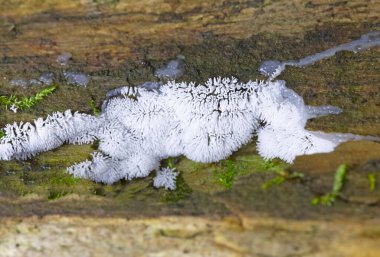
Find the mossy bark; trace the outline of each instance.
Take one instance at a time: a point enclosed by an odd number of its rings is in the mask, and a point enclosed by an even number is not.
[[[234,76],[243,81],[262,79],[257,70],[262,61],[272,59],[281,60],[297,59],[355,39],[367,32],[380,29],[380,1],[349,1],[171,1],[157,0],[129,1],[38,1],[0,1],[1,11],[0,26],[0,95],[30,96],[41,89],[37,87],[25,89],[10,86],[9,81],[14,78],[35,79],[44,72],[53,72],[59,85],[57,91],[29,110],[14,113],[4,109],[0,109],[0,126],[15,121],[29,121],[52,112],[70,109],[91,114],[91,99],[99,107],[107,91],[123,85],[137,85],[145,81],[155,81],[154,70],[180,54],[185,56],[184,75],[177,80],[203,82],[212,76]],[[325,222],[343,220],[367,235],[370,221],[380,215],[380,189],[370,190],[368,174],[373,174],[380,180],[380,148],[377,142],[353,142],[342,145],[333,153],[299,157],[292,166],[277,160],[267,163],[257,155],[254,140],[228,159],[234,164],[232,171],[226,162],[211,164],[199,164],[180,157],[176,166],[181,173],[177,192],[168,192],[152,188],[152,177],[128,182],[123,181],[110,186],[73,178],[65,172],[65,167],[88,158],[95,146],[65,146],[23,162],[0,162],[0,217],[42,216],[56,214],[64,216],[78,215],[98,217],[147,217],[167,215],[182,216],[193,215],[205,217],[237,217],[249,223],[256,217],[289,221],[301,219],[313,221],[324,236],[328,232]],[[289,68],[278,78],[285,80],[288,86],[304,97],[306,103],[312,105],[335,105],[343,109],[343,114],[315,119],[308,123],[308,129],[374,135],[380,136],[380,48],[376,47],[359,53],[343,52],[305,68]],[[340,197],[332,207],[314,206],[310,203],[314,197],[331,191],[335,169],[342,163],[348,164],[348,178]],[[62,75],[63,71],[79,71],[91,75],[90,84],[85,88],[68,85]],[[240,243],[230,239],[227,233],[217,236],[216,243],[231,250]],[[74,56],[66,67],[55,62],[56,56],[68,51]],[[285,176],[285,182],[263,191],[262,185],[277,176]],[[379,241],[378,231],[374,231],[375,237],[358,237],[366,242]],[[258,254],[250,248],[248,241],[240,252]],[[293,172],[303,172],[303,178],[288,179]],[[330,229],[338,236],[344,237],[338,225]],[[313,236],[299,238],[303,242],[312,242]],[[230,190],[220,180],[233,183]],[[280,252],[267,254],[281,257]],[[238,232],[229,228],[231,235]],[[253,232],[243,232],[251,237]],[[262,231],[263,238],[269,235]]]

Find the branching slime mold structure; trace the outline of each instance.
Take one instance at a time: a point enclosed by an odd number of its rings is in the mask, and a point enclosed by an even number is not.
[[[5,128],[5,135],[0,142],[0,160],[18,159],[23,160],[45,151],[56,148],[65,143],[84,144],[99,140],[99,147],[90,160],[75,164],[66,170],[75,176],[109,184],[122,179],[128,180],[148,176],[153,170],[157,170],[157,176],[154,181],[155,186],[174,190],[177,173],[170,169],[160,169],[160,161],[169,157],[184,156],[196,162],[215,162],[225,159],[257,135],[257,149],[259,154],[266,159],[279,158],[290,163],[299,155],[330,152],[341,143],[352,140],[371,140],[378,141],[378,137],[305,130],[308,119],[326,115],[339,114],[342,109],[332,106],[308,106],[298,94],[285,86],[285,80],[272,80],[282,72],[286,65],[305,66],[343,50],[358,51],[380,44],[380,33],[370,33],[357,40],[296,61],[266,61],[262,65],[259,70],[270,78],[265,81],[250,81],[243,83],[234,78],[211,78],[204,84],[170,81],[164,84],[152,82],[148,82],[136,87],[123,87],[110,91],[98,117],[68,110],[64,113],[56,112],[45,119],[39,118],[33,122],[8,124]]]

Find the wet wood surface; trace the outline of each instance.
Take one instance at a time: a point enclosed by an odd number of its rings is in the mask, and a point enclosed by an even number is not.
[[[115,232],[116,246],[123,240],[122,234],[140,231],[141,237],[152,243],[156,252],[168,256],[181,256],[195,251],[192,256],[202,256],[202,249],[213,249],[215,256],[283,256],[284,251],[290,256],[380,256],[380,231],[380,184],[373,192],[369,188],[368,174],[375,174],[380,182],[380,150],[378,142],[352,142],[342,145],[333,153],[298,157],[293,165],[285,166],[286,173],[299,172],[305,174],[302,179],[289,180],[266,191],[261,186],[277,175],[265,172],[263,164],[250,164],[258,158],[253,141],[230,158],[246,170],[236,180],[230,190],[215,183],[215,170],[226,169],[226,163],[203,165],[180,159],[177,167],[182,173],[181,191],[171,194],[152,188],[152,176],[145,179],[107,186],[87,181],[72,180],[65,172],[66,167],[87,158],[96,146],[66,146],[24,162],[0,162],[0,214],[2,218],[0,250],[11,256],[29,252],[31,256],[38,256],[40,248],[51,252],[51,245],[64,245],[54,233],[54,226],[75,231],[72,235],[85,234],[88,228],[101,227],[106,234]],[[60,1],[4,1],[0,0],[0,95],[29,96],[38,91],[38,87],[23,88],[12,86],[9,81],[17,78],[34,79],[46,72],[53,72],[60,89],[31,109],[16,113],[0,109],[0,126],[15,121],[29,121],[37,117],[68,109],[91,113],[90,102],[92,98],[99,107],[108,90],[124,85],[137,85],[145,81],[158,81],[153,72],[180,54],[185,57],[184,75],[178,80],[202,82],[212,76],[235,76],[243,81],[264,79],[257,70],[261,61],[273,59],[281,61],[300,58],[358,38],[364,33],[380,30],[380,1],[334,1],[330,0],[310,1],[266,1],[262,0],[244,1],[153,0],[131,1],[104,0]],[[306,103],[313,105],[335,105],[344,109],[341,115],[318,118],[309,122],[308,129],[375,135],[380,136],[380,46],[359,53],[343,52],[306,68],[289,68],[278,78],[285,80],[288,86],[304,97]],[[350,169],[342,195],[333,206],[312,206],[312,199],[331,190],[336,168],[344,162]],[[68,85],[61,74],[66,71],[82,72],[90,77],[90,84],[85,88]],[[112,239],[97,248],[82,248],[93,256],[107,256],[105,249],[112,249]],[[53,235],[52,244],[32,248],[33,237],[42,239],[49,233]],[[56,62],[57,56],[66,52],[73,56],[66,66]],[[61,248],[57,252],[62,255],[83,256],[78,252]],[[22,246],[19,252],[11,250],[14,243]],[[97,233],[87,235],[94,240],[101,240]],[[108,256],[122,256],[124,248]],[[74,245],[76,238],[68,234],[67,239]],[[142,253],[136,246],[130,256]],[[174,242],[182,247],[176,249],[169,247]],[[276,250],[259,251],[258,246]],[[174,222],[160,216],[176,217]],[[21,229],[21,236],[14,230],[14,226]],[[295,238],[298,243],[290,242],[285,238]],[[130,224],[124,219],[133,218]],[[193,228],[194,223],[203,225]]]

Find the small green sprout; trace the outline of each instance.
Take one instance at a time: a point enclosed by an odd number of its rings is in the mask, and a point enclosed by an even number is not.
[[[267,190],[274,185],[278,185],[282,184],[286,180],[284,176],[276,176],[275,178],[271,179],[266,182],[261,186],[263,190]]]
[[[5,132],[2,128],[0,131],[0,139],[5,136]]]
[[[287,171],[283,170],[275,170],[274,172],[278,174],[275,178],[271,179],[263,184],[261,186],[263,190],[268,190],[271,186],[275,185],[279,185],[283,183],[288,180],[300,178],[304,178],[304,174],[297,172],[288,173]]]
[[[373,192],[376,188],[376,175],[374,173],[370,173],[369,175],[368,173],[369,185],[370,191],[372,191]]]
[[[17,96],[12,95],[8,97],[4,96],[0,96],[0,104],[5,106],[6,108],[11,107],[22,110],[25,110],[30,108],[55,91],[57,87],[56,85],[52,85],[42,90],[29,98],[25,97],[20,100],[16,97]]]
[[[345,180],[347,172],[347,167],[344,163],[337,168],[335,174],[333,188],[331,192],[324,195],[315,197],[312,201],[312,204],[315,205],[322,204],[320,205],[330,206],[334,203],[336,199],[339,195],[343,187]]]
[[[97,116],[101,115],[100,114],[100,110],[95,106],[95,102],[94,99],[91,99],[90,102],[90,106],[92,110],[94,115]]]
[[[289,173],[286,169],[283,164],[276,162],[272,160],[264,160],[263,162],[263,166],[262,166],[265,170],[266,172],[270,172],[276,174],[277,176],[269,180],[261,185],[261,186],[263,190],[267,190],[270,188],[275,185],[279,185],[283,183],[288,180],[300,178],[303,178],[304,176],[305,175],[299,172],[293,172]]]
[[[173,157],[169,157],[167,160],[167,167],[171,169],[175,169],[174,158]]]

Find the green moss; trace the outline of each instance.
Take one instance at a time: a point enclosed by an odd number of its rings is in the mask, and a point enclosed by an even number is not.
[[[251,155],[239,156],[236,157],[236,160],[245,163],[247,167],[249,167],[253,169],[257,172],[268,172],[281,173],[285,170],[290,166],[289,164],[279,159],[267,160],[264,159],[260,156],[256,154],[255,155]]]
[[[253,167],[249,165],[249,163],[244,162],[231,159],[226,159],[228,160],[223,160],[218,163],[214,166],[213,175],[214,173],[214,180],[220,185],[227,189],[230,189],[238,178],[242,177],[251,173]]]
[[[166,203],[174,203],[187,198],[191,195],[193,190],[192,189],[185,181],[180,173],[177,177],[176,184],[176,188],[175,190],[171,190],[159,189],[157,190],[165,190],[163,194],[161,195],[160,200],[161,202]]]
[[[133,200],[144,201],[150,198],[154,198],[155,191],[151,184],[152,182],[152,174],[151,176],[130,181],[120,181],[114,184],[110,185],[103,185],[103,191],[101,191],[105,197],[112,198],[120,203],[124,203]],[[99,188],[98,191],[99,193]]]
[[[71,193],[88,194],[95,189],[95,183],[82,179],[74,178],[63,169],[53,169],[49,170],[45,170],[33,171],[27,170],[16,172],[18,171],[3,173],[1,173],[0,180],[0,191],[12,192],[17,195],[22,196],[35,193],[43,197],[50,199],[54,196],[60,195],[62,196]]]
[[[76,178],[70,175],[71,176],[64,176],[53,178],[50,181],[51,184],[54,185],[58,185],[73,186],[83,180],[79,178]]]
[[[217,182],[224,187],[228,189],[230,189],[232,186],[237,174],[238,174],[239,170],[238,171],[239,166],[235,164],[232,160],[226,160],[221,162],[222,166],[223,166],[222,170],[215,170],[214,173]]]
[[[272,172],[285,170],[290,165],[280,160],[266,161],[255,152],[255,144],[253,143],[245,146],[228,159],[227,160],[223,160],[217,163],[197,163],[187,159],[188,158],[180,158],[176,166],[177,169],[183,171],[182,175],[188,184],[195,190],[210,193],[214,193],[227,190],[233,187],[234,183],[253,173],[262,172]]]
[[[278,159],[268,160],[264,159],[258,155],[250,155],[246,156],[235,157],[240,161],[246,162],[246,167],[251,169],[255,172],[262,172],[271,173],[275,175],[275,177],[269,180],[261,185],[262,189],[266,190],[275,185],[279,185],[283,183],[288,180],[295,179],[303,178],[303,174],[298,172],[294,172],[288,173],[287,169],[290,165]]]
[[[29,169],[31,168],[29,164],[29,163],[22,162],[18,161],[0,161],[0,176],[6,174],[10,174],[21,171],[28,168]]]
[[[263,190],[267,190],[271,187],[275,185],[279,185],[283,183],[288,180],[299,179],[303,178],[304,176],[305,175],[299,172],[292,172],[290,173],[286,170],[278,169],[278,167],[274,166],[269,169],[269,171],[270,171],[277,175],[277,176],[271,179],[266,182],[261,186]]]
[[[65,145],[53,150],[39,154],[39,155],[34,157],[30,160],[34,165],[48,167],[56,167],[54,168],[60,167],[65,168],[77,162],[83,161],[89,158],[91,154],[94,150],[91,145]]]
[[[49,190],[48,200],[55,200],[60,198],[68,194],[70,192],[65,191],[61,191],[54,189],[50,189],[52,190]]]
[[[88,146],[64,146],[55,151],[44,153],[27,161],[22,162],[18,161],[0,161],[0,192],[10,192],[17,195],[22,196],[30,194],[37,194],[48,199],[54,199],[60,196],[66,195],[70,193],[76,193],[82,195],[91,194],[95,189],[96,183],[88,180],[76,178],[66,172],[66,167],[70,166],[75,161],[83,161],[88,154],[92,149]]]

